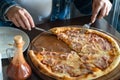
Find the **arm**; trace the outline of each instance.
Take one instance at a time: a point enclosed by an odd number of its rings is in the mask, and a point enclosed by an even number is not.
[[[8,10],[10,8],[14,6],[19,5],[13,0],[0,0],[0,19],[4,21],[5,21],[5,14]]]
[[[28,11],[25,9],[21,7],[13,0],[2,0],[0,4],[1,4],[0,8],[1,6],[0,15],[3,19],[4,21],[5,19],[5,15],[8,19],[8,20],[12,21],[17,27],[22,27],[24,29],[32,30],[30,29],[34,27],[34,23],[32,18]]]

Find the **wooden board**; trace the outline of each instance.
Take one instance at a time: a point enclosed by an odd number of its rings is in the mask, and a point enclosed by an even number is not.
[[[43,33],[39,35],[32,41],[30,47],[29,45],[29,49],[38,50],[42,50],[41,47],[45,47],[48,49],[46,50],[57,51],[61,51],[68,52],[72,50],[65,44],[63,44],[65,43],[57,39],[55,35],[51,34]],[[108,74],[94,80],[119,80],[120,78],[120,63],[113,71]],[[27,55],[28,61],[33,70],[37,73],[38,76],[44,80],[54,80],[54,79],[47,76],[39,72],[37,68],[33,65],[30,59],[29,55]],[[113,37],[114,38],[115,38],[119,45],[120,47],[120,43],[119,39],[118,39],[112,35],[105,32],[103,32]],[[37,48],[34,47],[37,46]]]

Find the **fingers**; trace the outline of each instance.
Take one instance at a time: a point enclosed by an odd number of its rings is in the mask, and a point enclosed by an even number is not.
[[[106,13],[106,17],[108,15],[112,7],[112,4],[110,2],[109,5],[106,10],[107,10]]]
[[[32,30],[30,29],[34,27],[34,22],[31,16],[25,9],[18,7],[14,7],[14,8],[8,11],[7,15],[8,19],[12,21],[17,27],[23,27],[21,28],[25,29]]]
[[[30,25],[33,29],[35,26],[34,21],[33,20],[31,16],[31,15],[28,14],[28,12],[26,12],[25,15],[28,19],[30,23]]]
[[[106,17],[107,7],[105,4],[104,7],[102,7],[100,12],[98,16],[98,19],[100,19],[104,17],[105,15]]]
[[[109,14],[108,9],[108,7],[106,7],[106,11],[105,16],[107,16]]]
[[[31,30],[31,26],[29,21],[27,17],[25,15],[25,11],[24,13],[21,11],[19,11],[20,16],[19,14],[17,17],[19,20],[18,19],[19,23],[20,25],[21,23],[21,27],[23,27],[25,29]]]
[[[14,24],[18,27],[20,27],[19,23],[18,23],[17,19],[13,18],[10,20],[15,23]]]
[[[17,21],[23,29],[28,29],[29,31],[29,28],[27,28],[27,23],[25,22],[28,22],[24,20],[26,20],[24,16],[23,20],[22,17],[20,15],[16,15],[16,19]]]
[[[108,0],[93,0],[92,8],[92,12],[91,23],[94,23],[96,19],[96,18],[100,19],[108,15],[111,9],[112,5],[110,1]]]
[[[101,7],[102,6],[96,6],[96,4],[93,4],[93,8],[92,12],[91,23],[94,23],[98,14],[99,14]]]

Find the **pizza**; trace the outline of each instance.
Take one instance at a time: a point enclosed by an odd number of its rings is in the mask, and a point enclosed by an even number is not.
[[[57,80],[86,80],[95,79],[107,74],[114,70],[116,68],[120,61],[120,51],[119,46],[115,39],[108,35],[99,31],[91,29],[86,29],[84,33],[82,32],[82,28],[78,27],[56,27],[49,30],[57,37],[57,39],[62,41],[66,44],[67,44],[71,51],[67,52],[57,51],[52,51],[46,50],[45,46],[44,48],[43,46],[42,51],[38,51],[38,52],[33,50],[29,50],[29,55],[32,62],[39,70],[40,72]]]

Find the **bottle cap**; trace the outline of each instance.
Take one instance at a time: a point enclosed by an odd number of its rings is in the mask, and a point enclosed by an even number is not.
[[[23,41],[23,39],[21,35],[16,35],[14,38],[14,40],[16,44],[24,42]]]

